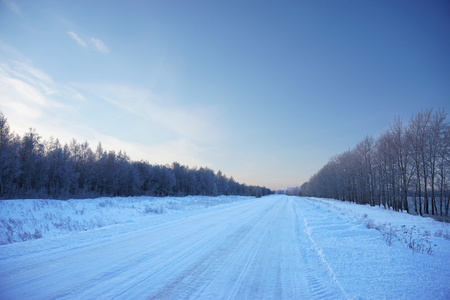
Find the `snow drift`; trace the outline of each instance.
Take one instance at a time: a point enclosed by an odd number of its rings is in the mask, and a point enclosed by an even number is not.
[[[156,214],[169,214],[179,211],[188,211],[238,201],[245,201],[254,197],[232,196],[224,196],[212,197],[200,196],[178,197],[143,197],[125,197],[69,200],[68,201],[35,199],[19,200],[6,200],[0,201],[0,245],[40,238],[63,235],[73,232],[86,231],[110,225],[128,222],[135,222]]]

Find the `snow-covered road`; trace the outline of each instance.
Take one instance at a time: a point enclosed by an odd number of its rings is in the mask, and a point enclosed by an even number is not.
[[[0,299],[186,299],[190,298],[213,299],[343,299],[347,298],[446,299],[450,296],[450,268],[448,264],[448,250],[433,256],[425,254],[413,254],[400,245],[388,247],[378,231],[368,229],[356,219],[337,213],[327,205],[303,198],[275,195],[258,199],[200,210],[179,217],[160,215],[146,221],[132,222],[54,238],[48,238],[0,246]]]

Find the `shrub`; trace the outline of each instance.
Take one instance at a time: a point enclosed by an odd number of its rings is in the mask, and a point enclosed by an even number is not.
[[[412,250],[413,253],[417,252],[418,253],[423,253],[425,252],[431,255],[433,250],[433,244],[428,240],[428,236],[422,235],[415,225],[411,228],[407,228],[403,224],[401,231],[401,236],[400,240],[404,246]]]
[[[388,246],[391,246],[395,240],[399,241],[404,247],[411,249],[413,254],[416,253],[426,253],[431,255],[435,246],[429,240],[430,232],[426,231],[422,234],[414,225],[412,228],[408,228],[403,224],[399,230],[396,226],[392,226],[389,222],[375,227],[370,227],[376,229],[381,232],[382,235]],[[442,233],[436,232],[435,235]],[[368,223],[366,225],[369,229]]]
[[[393,240],[398,240],[398,229],[394,226],[390,225],[392,224],[390,223],[386,224],[383,224],[379,226],[378,226],[377,230],[379,230],[382,234],[386,242],[389,246],[391,246],[393,242]]]
[[[144,214],[154,213],[155,214],[161,214],[165,212],[164,206],[160,205],[158,207],[154,207],[146,205],[144,209]]]
[[[38,239],[42,238],[42,234],[41,231],[40,231],[37,229],[35,229],[35,233],[32,235],[34,239]]]

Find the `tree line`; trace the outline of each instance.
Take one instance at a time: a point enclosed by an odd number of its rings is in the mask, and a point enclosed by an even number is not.
[[[126,152],[105,151],[100,142],[94,152],[87,142],[79,143],[74,139],[68,144],[62,145],[58,139],[51,138],[45,142],[32,128],[21,137],[12,132],[5,116],[0,111],[0,199],[29,198],[46,198],[59,199],[110,196],[134,196],[145,195],[149,196],[224,195],[238,195],[259,197],[273,193],[268,188],[257,186],[249,186],[236,182],[233,178],[207,168],[190,168],[175,162],[171,165],[153,165],[145,161],[132,161]]]
[[[277,194],[282,194],[290,196],[302,196],[301,187],[302,186],[294,186],[284,189],[280,189],[274,192]]]
[[[400,118],[396,118],[387,131],[382,134],[378,139],[368,136],[352,149],[333,157],[306,183],[302,184],[302,193],[308,196],[332,198],[363,204],[377,205],[397,211],[415,212],[420,215],[427,214],[448,216],[450,197],[450,124],[443,109],[435,112],[431,109],[419,113],[411,118],[405,125]]]

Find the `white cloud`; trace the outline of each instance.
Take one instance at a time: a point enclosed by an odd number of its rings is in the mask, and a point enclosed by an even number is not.
[[[97,38],[93,38],[93,36],[90,40],[96,50],[100,52],[107,53],[109,52],[109,50],[107,46],[101,40]]]
[[[87,43],[75,33],[71,31],[67,33],[69,34],[69,36],[73,39],[81,46],[85,48],[87,47]]]
[[[109,49],[102,40],[92,37],[88,39],[86,38],[81,37],[76,33],[72,31],[69,31],[68,34],[77,44],[84,48],[88,48],[93,49],[99,52],[105,53],[109,53]]]
[[[29,84],[36,87],[40,90],[45,94],[51,94],[55,92],[54,87],[53,89],[54,83],[52,78],[45,73],[35,68],[29,63],[17,61],[11,61],[8,63],[4,63],[0,66],[5,74],[9,74],[13,78],[20,79]]]
[[[74,99],[83,100],[83,96],[74,90],[67,86],[55,83],[51,77],[43,71],[36,68],[29,62],[13,60],[0,64],[0,75],[2,78],[3,82],[10,81],[10,88],[22,94],[33,89],[35,91],[35,95],[39,94],[39,97],[27,97],[23,99],[46,99],[41,101],[41,103],[52,103],[52,106],[59,106],[58,101],[52,100],[52,98],[46,97],[51,95],[60,96],[64,96],[65,99]]]
[[[62,86],[60,87],[45,73],[24,62],[13,61],[0,64],[0,93],[2,96],[2,101],[0,101],[0,109],[10,121],[11,120],[17,133],[22,133],[30,127],[34,127],[33,124],[43,121],[46,122],[50,120],[47,118],[57,111],[67,111],[71,108],[56,99],[53,96],[63,96],[70,99],[71,92]]]
[[[169,164],[175,161],[193,166],[204,166],[209,164],[203,159],[204,154],[221,135],[214,125],[214,112],[206,108],[183,108],[178,105],[154,94],[147,89],[113,84],[64,84],[56,82],[45,72],[36,68],[30,63],[22,61],[10,61],[0,64],[0,111],[4,113],[13,130],[21,135],[33,126],[45,140],[52,136],[64,143],[69,142],[73,137],[79,141],[87,140],[93,149],[100,140],[106,150],[125,150],[133,160],[145,159],[151,163]],[[123,123],[114,121],[114,112],[125,112]],[[135,132],[142,132],[141,138],[129,137]],[[157,138],[149,132],[161,130]],[[103,121],[110,122],[110,127],[104,125]],[[140,127],[132,124],[136,119]],[[122,135],[116,132],[121,131]]]
[[[109,150],[115,149],[116,151],[121,150],[126,152],[132,160],[138,160],[142,159],[147,161],[152,164],[163,164],[161,165],[171,164],[176,161],[193,167],[196,166],[209,166],[209,163],[200,158],[202,150],[200,147],[186,139],[179,139],[163,143],[159,143],[152,145],[148,145],[120,140],[113,136],[109,135],[101,134],[97,132],[93,141],[89,141],[92,149],[97,145],[95,141],[101,141],[103,148]]]
[[[208,144],[213,144],[224,136],[222,133],[214,124],[214,120],[217,114],[214,110],[203,107],[183,107],[162,97],[157,95],[146,89],[138,88],[125,85],[113,84],[76,84],[75,86],[104,100],[123,111],[133,115],[137,118],[141,118],[145,120],[150,120],[169,130],[181,139],[191,140],[197,143]]]

